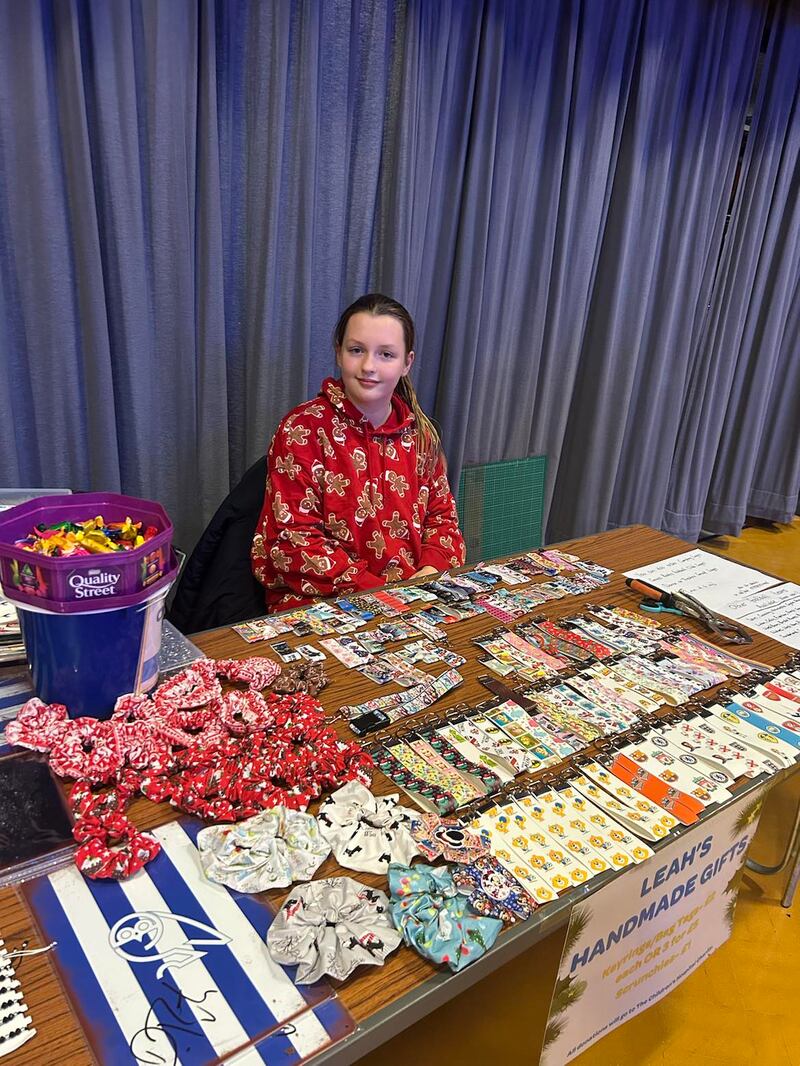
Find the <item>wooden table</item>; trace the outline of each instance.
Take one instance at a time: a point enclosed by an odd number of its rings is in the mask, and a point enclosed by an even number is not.
[[[566,922],[572,905],[622,873],[608,872],[538,910],[531,920],[506,929],[492,950],[459,974],[440,971],[403,944],[380,969],[363,968],[335,986],[339,997],[358,1024],[357,1032],[315,1057],[314,1063],[350,1063],[449,1000]],[[38,1035],[6,1059],[8,1066],[37,1066],[48,1061],[63,1066],[81,1066],[94,1060],[47,955],[24,960],[18,971]],[[625,586],[621,572],[679,554],[694,546],[641,525],[567,542],[560,547],[615,570],[610,584],[595,593],[545,604],[540,611],[553,619],[578,612],[585,602],[601,602],[636,607],[638,600]],[[478,664],[473,638],[499,625],[493,616],[483,615],[448,626],[449,645],[469,659],[460,670],[465,681],[431,709],[443,712],[460,702],[478,702],[489,695],[476,679],[487,671]],[[356,672],[348,670],[329,656],[324,664],[331,681],[320,697],[330,715],[345,703],[358,703],[378,695],[378,687]],[[27,938],[40,942],[29,912],[16,889],[0,890],[0,934],[10,948]],[[212,658],[242,658],[258,653],[262,645],[248,645],[228,627],[194,636],[195,643]],[[132,805],[131,816],[140,828],[150,828],[178,817],[171,808],[139,799]],[[745,655],[775,666],[788,656],[788,648],[756,633]],[[376,770],[372,789],[378,795],[397,791],[397,787]],[[330,858],[320,867],[317,876],[353,875]],[[385,876],[357,873],[358,879],[386,890]],[[277,906],[285,896],[285,888],[265,894]],[[354,737],[341,720],[334,726],[348,740]],[[291,645],[317,639],[286,636]],[[697,623],[681,620],[699,633],[704,631]],[[737,797],[761,782],[737,790]],[[433,674],[441,672],[441,663],[430,669]]]

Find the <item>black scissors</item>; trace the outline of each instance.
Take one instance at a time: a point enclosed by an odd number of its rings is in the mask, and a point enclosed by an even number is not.
[[[710,631],[716,634],[723,642],[735,644],[751,644],[753,637],[742,627],[736,623],[717,614],[694,597],[682,591],[668,592],[635,578],[626,578],[626,583],[632,590],[645,596],[640,605],[643,610],[658,612],[663,611],[682,614],[697,619]]]

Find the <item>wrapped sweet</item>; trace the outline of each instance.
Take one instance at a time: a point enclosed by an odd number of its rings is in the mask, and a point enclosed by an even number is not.
[[[154,537],[158,531],[153,525],[142,528],[143,522],[135,522],[128,516],[123,522],[106,522],[101,515],[79,522],[63,521],[49,525],[39,524],[25,537],[14,542],[16,547],[53,558],[122,552],[138,548]]]

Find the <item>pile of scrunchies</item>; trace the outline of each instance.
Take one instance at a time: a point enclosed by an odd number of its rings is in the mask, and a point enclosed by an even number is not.
[[[239,660],[200,660],[163,683],[152,695],[121,696],[108,722],[86,717],[70,719],[64,706],[30,699],[5,731],[8,742],[48,753],[50,766],[60,776],[77,780],[71,799],[75,814],[76,864],[87,877],[121,879],[132,875],[159,852],[156,839],[137,830],[124,811],[137,792],[156,802],[167,801],[183,811],[219,822],[233,822],[277,805],[304,811],[312,799],[352,779],[370,784],[372,760],[356,743],[342,742],[326,724],[321,704],[306,694],[263,697],[260,690],[275,680],[280,668],[267,658]],[[246,683],[247,688],[223,691],[221,680]],[[92,786],[113,785],[111,792],[99,793]]]

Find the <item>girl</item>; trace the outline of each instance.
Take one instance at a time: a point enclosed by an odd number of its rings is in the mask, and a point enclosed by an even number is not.
[[[414,360],[414,324],[407,310],[395,300],[376,293],[360,297],[343,312],[334,331],[334,347],[341,380],[325,379],[319,396],[296,407],[281,422],[269,448],[265,498],[251,552],[254,575],[265,586],[267,610],[276,611],[304,604],[316,597],[341,596],[463,564],[465,551],[437,430],[421,410],[408,375]]]

